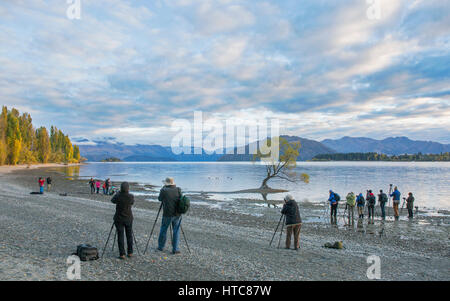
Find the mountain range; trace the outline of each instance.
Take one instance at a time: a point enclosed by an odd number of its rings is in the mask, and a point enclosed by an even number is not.
[[[405,137],[393,137],[380,140],[362,137],[344,137],[340,139],[327,139],[320,142],[304,138],[293,136],[281,136],[290,142],[299,141],[301,144],[300,155],[297,160],[303,161],[310,160],[315,156],[320,154],[366,152],[376,152],[390,155],[411,154],[415,153],[432,154],[438,154],[444,152],[450,152],[450,144],[444,144],[428,141],[415,141]],[[243,146],[239,148],[234,148],[234,154],[226,154],[226,150],[223,151],[224,155],[215,153],[210,155],[201,149],[202,154],[194,154],[194,148],[191,148],[192,154],[188,154],[174,155],[170,147],[158,145],[127,145],[120,143],[116,143],[96,141],[94,144],[79,145],[81,155],[91,161],[100,161],[104,159],[114,157],[126,161],[140,162],[169,161],[212,162],[217,161],[252,161],[252,155],[248,155],[248,150],[250,145]],[[238,149],[245,149],[247,155],[237,154]]]

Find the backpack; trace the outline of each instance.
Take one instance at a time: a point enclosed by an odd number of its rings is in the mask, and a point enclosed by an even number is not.
[[[335,193],[334,194],[336,202],[339,202],[340,201],[340,197],[339,194]]]
[[[180,197],[177,202],[176,211],[180,214],[186,214],[190,207],[190,200],[186,195],[182,194],[180,189],[179,188]]]
[[[97,248],[94,247],[88,244],[82,244],[77,246],[77,251],[72,255],[77,255],[80,259],[82,261],[88,261],[95,260],[99,259],[98,251]]]
[[[359,205],[363,205],[365,201],[364,198],[364,197],[358,195],[357,200],[357,202]]]
[[[368,201],[370,205],[375,205],[376,201],[376,199],[374,195],[375,194],[370,194],[368,198]]]
[[[384,193],[382,193],[380,197],[380,203],[386,203],[388,200],[388,198],[386,194]]]

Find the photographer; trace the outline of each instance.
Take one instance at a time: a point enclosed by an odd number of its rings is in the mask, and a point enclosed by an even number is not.
[[[406,198],[406,202],[408,211],[408,218],[413,218],[413,216],[414,200],[415,200],[413,195],[410,191],[408,194],[408,198]]]
[[[133,257],[133,234],[132,230],[133,216],[131,208],[134,203],[134,196],[129,193],[129,185],[126,181],[121,184],[121,189],[111,200],[112,203],[116,204],[116,212],[114,218],[114,222],[117,230],[118,238],[118,245],[120,254],[119,259],[125,259],[124,238],[124,230],[125,230],[127,241],[127,251],[128,257]]]
[[[300,215],[298,204],[297,204],[292,195],[288,194],[284,199],[285,204],[280,212],[286,216],[287,235],[286,233],[286,249],[290,249],[291,241],[291,237],[293,233],[294,236],[294,250],[299,250],[299,239],[302,222]]]

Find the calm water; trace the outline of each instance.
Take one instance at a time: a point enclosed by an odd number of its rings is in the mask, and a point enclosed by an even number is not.
[[[390,183],[397,185],[402,193],[402,197],[411,191],[416,197],[416,206],[439,209],[450,209],[450,163],[446,162],[299,162],[296,171],[308,173],[310,177],[310,184],[300,183],[296,184],[276,179],[270,180],[269,185],[273,188],[282,188],[290,191],[298,201],[307,199],[312,202],[320,202],[326,200],[328,196],[328,190],[332,189],[340,194],[342,199],[350,191],[366,193],[367,188],[377,192],[381,189],[388,192]],[[247,162],[243,163],[155,163],[91,163],[72,170],[73,175],[87,178],[92,177],[103,179],[110,178],[114,181],[121,181],[125,180],[145,184],[161,185],[161,180],[169,176],[174,177],[177,184],[186,191],[211,191],[216,192],[212,197],[225,200],[238,197],[263,198],[259,194],[223,194],[219,193],[259,187],[264,176],[264,166]],[[285,194],[271,194],[268,199],[281,200]]]

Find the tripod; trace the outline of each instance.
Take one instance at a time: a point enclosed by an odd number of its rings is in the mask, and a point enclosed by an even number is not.
[[[322,218],[326,219],[329,218],[330,214],[329,205],[327,201],[325,201],[324,204],[324,208],[322,214]]]
[[[101,258],[103,258],[103,256],[105,252],[107,246],[109,242],[113,229],[115,225],[115,222],[113,222],[109,233],[108,238],[104,247],[103,250]],[[134,230],[132,230],[132,234],[135,246],[138,253],[139,256],[140,254],[140,253],[137,242],[134,232]],[[114,235],[114,236],[112,248],[112,251],[114,251],[115,244],[117,233],[117,228]]]
[[[279,249],[280,247],[282,235],[285,222],[286,218],[287,217],[283,214],[282,214],[279,221],[272,238],[270,242],[269,246],[271,246],[277,232],[280,225],[281,223],[282,225],[280,233],[279,241],[278,246],[277,248]]]
[[[391,205],[390,204],[391,200],[391,196],[393,184],[390,184],[389,192],[388,197],[388,209]]]
[[[153,235],[156,224],[163,206],[162,202],[161,204],[156,217],[149,237],[146,244],[146,247],[143,254],[145,255],[147,251],[150,241]],[[186,246],[188,250],[189,254],[191,254],[190,248],[184,231],[181,224],[182,220],[182,217],[180,220],[180,229],[182,233]],[[172,224],[171,222],[169,229],[170,227],[170,231],[172,240],[173,243],[173,241]]]

